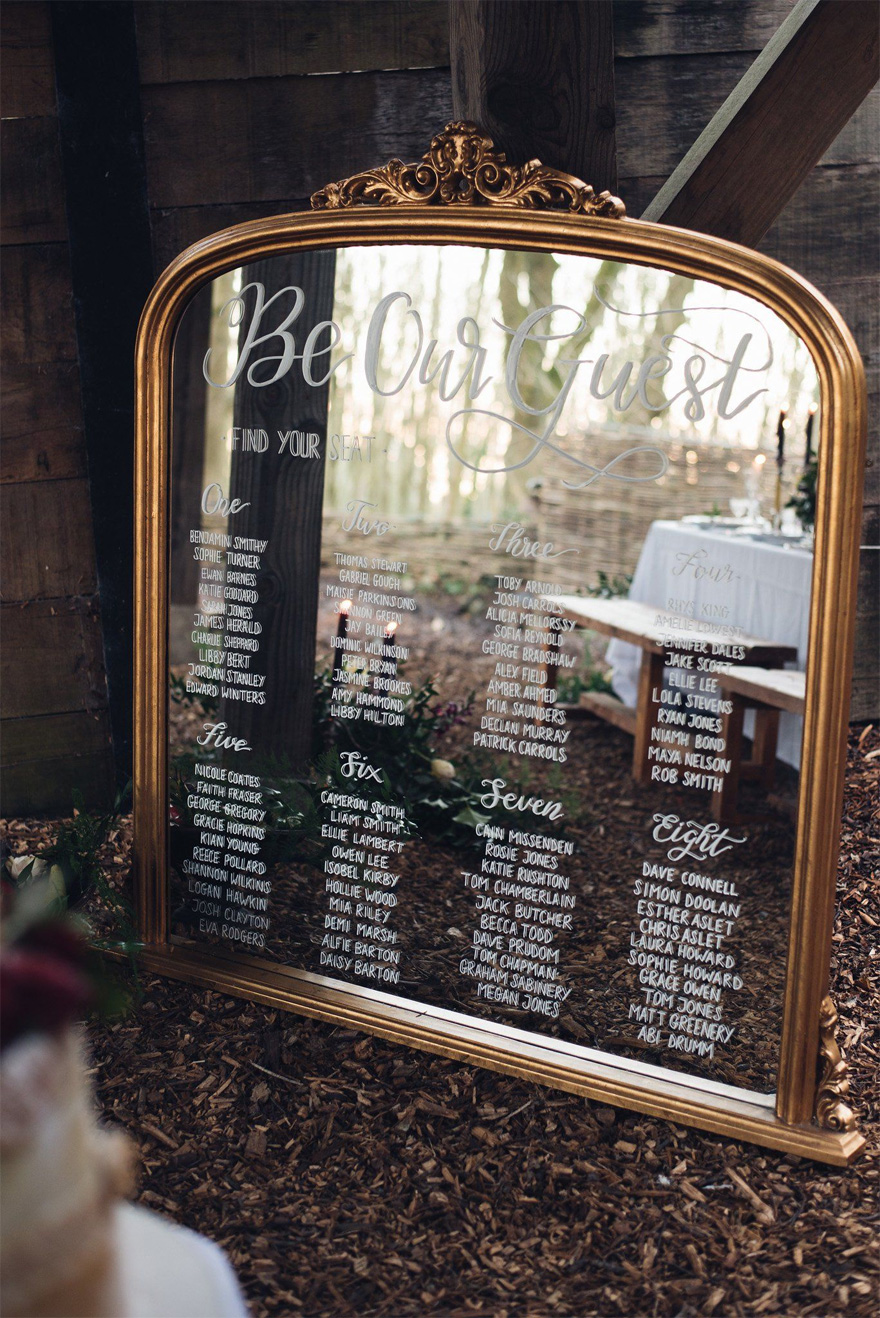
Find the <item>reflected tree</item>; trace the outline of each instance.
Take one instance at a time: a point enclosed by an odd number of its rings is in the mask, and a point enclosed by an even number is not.
[[[262,752],[284,758],[300,770],[310,757],[324,482],[327,451],[329,383],[317,387],[305,384],[301,365],[297,362],[279,381],[256,389],[245,383],[243,374],[235,388],[234,426],[267,432],[269,444],[264,453],[233,451],[230,494],[249,506],[228,522],[231,535],[268,541],[257,582],[259,601],[252,612],[262,628],[254,669],[265,673],[265,704],[226,701],[224,714],[231,727]],[[283,287],[299,287],[305,295],[304,309],[295,326],[298,350],[315,324],[332,319],[336,258],[333,250],[292,254],[251,265],[243,271],[242,285],[257,281],[265,285],[267,298]],[[295,457],[280,449],[279,434],[293,430],[318,436],[318,457]]]

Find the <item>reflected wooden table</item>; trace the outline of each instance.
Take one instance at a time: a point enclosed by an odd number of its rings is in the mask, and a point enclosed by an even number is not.
[[[796,668],[805,669],[807,659],[813,558],[809,544],[796,538],[769,534],[747,525],[726,523],[725,519],[702,518],[652,522],[645,537],[628,593],[628,599],[674,610],[705,621],[733,626],[775,644],[797,646]],[[612,638],[605,657],[612,670],[612,689],[626,704],[636,707],[641,652],[627,643]],[[786,711],[780,718],[777,757],[794,768],[799,769],[803,720]],[[752,714],[747,714],[745,733],[751,736]],[[689,605],[675,603],[678,596],[688,599]],[[716,581],[712,568],[722,570]]]
[[[636,708],[632,709],[611,694],[588,692],[581,695],[581,706],[634,736],[632,773],[636,782],[643,784],[651,781],[651,766],[648,755],[661,704],[652,697],[662,689],[665,663],[669,654],[686,650],[696,642],[710,642],[711,636],[691,619],[642,602],[618,598],[606,599],[561,595],[555,597],[566,618],[585,628],[637,646],[642,652]],[[735,644],[744,650],[742,665],[779,670],[783,664],[797,660],[797,648],[749,635],[737,635]],[[558,667],[552,663],[547,665],[549,686],[555,684]]]
[[[805,673],[798,671],[742,666],[719,673],[719,685],[723,695],[731,699],[731,711],[722,716],[722,731],[731,765],[729,773],[725,775],[721,791],[713,795],[712,814],[717,821],[731,823],[756,820],[757,814],[740,812],[738,805],[739,784],[744,779],[758,779],[766,792],[773,788],[774,781],[779,718],[781,710],[803,716],[805,704]],[[746,762],[742,756],[744,715],[749,708],[755,711],[752,759]]]

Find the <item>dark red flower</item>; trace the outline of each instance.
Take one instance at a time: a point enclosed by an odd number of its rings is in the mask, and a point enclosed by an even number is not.
[[[92,1001],[93,993],[88,980],[73,966],[51,955],[24,947],[10,947],[4,951],[0,964],[0,1047],[6,1047],[23,1035],[32,1032],[56,1032],[82,1014]]]
[[[89,949],[87,944],[70,922],[56,919],[34,925],[24,932],[19,941],[19,946],[43,953],[65,963],[80,968],[86,965],[89,957]]]

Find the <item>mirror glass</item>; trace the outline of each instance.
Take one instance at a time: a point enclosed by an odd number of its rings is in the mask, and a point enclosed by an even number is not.
[[[818,380],[805,345],[763,304],[718,286],[657,268],[570,255],[461,246],[395,245],[290,253],[223,274],[190,302],[175,338],[172,436],[169,712],[171,932],[174,939],[291,967],[353,990],[493,1021],[513,1037],[555,1039],[563,1051],[596,1050],[644,1071],[673,1071],[700,1085],[773,1095],[779,1050],[791,871],[794,849],[811,576]]]

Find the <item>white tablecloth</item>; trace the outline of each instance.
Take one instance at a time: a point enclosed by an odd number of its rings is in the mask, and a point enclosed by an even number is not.
[[[703,605],[724,605],[729,611],[726,617],[712,620],[730,623],[762,639],[797,647],[797,663],[789,666],[804,671],[807,651],[810,595],[813,558],[810,550],[777,545],[738,533],[706,529],[687,523],[658,520],[649,527],[629,593],[631,599],[658,606],[658,610],[678,612],[671,600],[694,600],[694,617],[703,618]],[[641,650],[633,645],[613,639],[605,656],[612,669],[612,686],[616,695],[631,708],[636,706]],[[802,725],[800,715],[781,714],[777,755],[786,762],[799,768]],[[690,553],[706,551],[699,563],[719,568],[730,567],[731,580],[716,581],[707,576],[697,579],[690,567],[678,573]],[[752,731],[749,718],[745,730]]]

